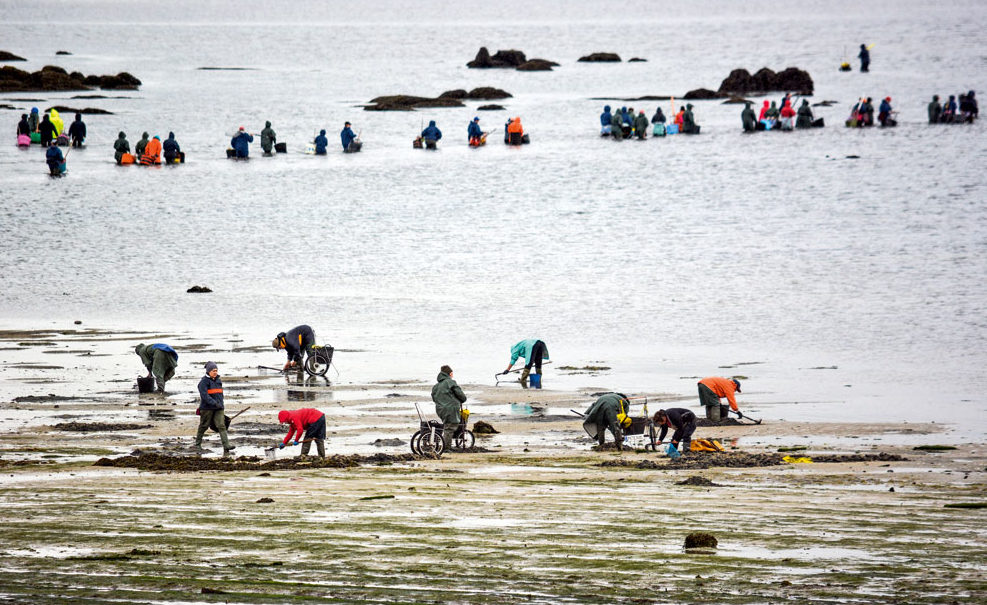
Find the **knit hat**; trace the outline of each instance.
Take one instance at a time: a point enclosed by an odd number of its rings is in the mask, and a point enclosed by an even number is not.
[[[218,367],[216,363],[211,361],[207,361],[205,365],[205,370],[207,374],[210,372],[215,369],[218,370]]]

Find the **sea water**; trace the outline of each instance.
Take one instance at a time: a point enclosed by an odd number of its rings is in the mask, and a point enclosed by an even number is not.
[[[344,380],[431,379],[441,364],[452,364],[460,382],[487,382],[507,364],[510,345],[529,336],[546,340],[555,366],[605,365],[613,369],[599,376],[568,375],[547,366],[545,388],[583,387],[678,393],[695,408],[696,379],[708,375],[743,375],[742,407],[772,418],[956,422],[977,439],[985,434],[987,222],[984,126],[927,126],[925,108],[931,97],[984,89],[986,6],[979,1],[950,2],[929,10],[927,2],[807,2],[764,10],[739,2],[653,2],[617,6],[596,2],[209,2],[85,2],[0,2],[0,46],[30,60],[13,66],[34,71],[49,63],[88,74],[132,73],[144,82],[138,91],[0,94],[8,144],[0,145],[0,324],[4,327],[98,326],[238,337],[259,344],[301,322],[314,326],[321,341],[362,352],[336,355]],[[835,106],[813,108],[827,128],[794,133],[741,133],[740,106],[693,101],[702,135],[616,142],[597,136],[603,104],[672,113],[673,103],[618,100],[716,87],[733,68],[805,68],[816,82],[812,102],[834,100]],[[108,109],[114,116],[87,116],[87,148],[69,152],[67,178],[49,179],[41,149],[18,150],[13,137],[20,113],[57,104]],[[361,106],[380,94],[432,95],[481,86],[505,88],[513,98],[411,112],[366,112]],[[134,146],[144,130],[163,139],[173,130],[189,161],[180,167],[116,167],[111,144],[121,130]],[[481,45],[558,61],[555,71],[474,70],[464,67]],[[248,163],[224,159],[230,137],[240,125],[257,134],[269,119],[289,153],[264,159],[256,139]],[[841,124],[859,96],[890,97],[900,119],[896,129],[847,129]],[[506,117],[521,116],[532,144],[510,149],[500,142]],[[445,133],[436,153],[412,149],[411,141],[432,118]],[[364,141],[363,153],[343,155],[337,134],[348,119]],[[466,125],[476,115],[493,134],[485,148],[467,148]],[[320,128],[328,131],[330,155],[316,158],[302,152]],[[620,53],[618,64],[577,63],[579,56],[600,51]],[[873,43],[871,73],[857,72],[856,48]],[[206,296],[184,293],[196,283],[215,290]],[[502,103],[506,111],[477,111],[485,103]],[[836,70],[845,57],[855,71]],[[72,99],[91,93],[108,99]]]

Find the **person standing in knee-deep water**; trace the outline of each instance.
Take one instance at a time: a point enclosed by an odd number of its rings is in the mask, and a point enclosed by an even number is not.
[[[48,114],[44,114],[38,128],[40,139],[40,143],[42,147],[48,147],[57,136],[56,130],[50,119]]]
[[[273,147],[277,140],[275,131],[272,129],[270,120],[265,122],[265,127],[261,132],[261,146],[264,154],[271,155]]]
[[[549,354],[547,347],[543,341],[536,339],[526,339],[515,344],[511,350],[511,358],[508,366],[502,374],[507,374],[520,357],[525,357],[525,367],[519,380],[523,387],[527,388],[528,377],[530,376],[532,366],[534,366],[536,374],[541,375],[542,361],[549,360]]]
[[[144,154],[147,145],[148,145],[150,137],[149,133],[145,131],[142,133],[142,137],[134,147],[134,155],[138,157],[138,158]]]
[[[858,57],[860,60],[860,72],[868,72],[869,70],[870,58],[869,51],[865,44],[860,44],[860,51]]]
[[[68,133],[71,139],[71,143],[72,147],[82,147],[87,134],[86,126],[82,119],[82,113],[76,113],[74,122],[70,125]]]
[[[347,121],[344,124],[344,128],[341,130],[340,135],[342,147],[344,151],[348,150],[351,143],[356,139],[356,135],[351,127],[351,123]]]
[[[142,343],[135,346],[135,351],[148,371],[148,376],[154,375],[158,393],[163,393],[166,382],[174,376],[177,367],[178,353],[168,344],[156,343],[148,346]]]
[[[115,158],[116,163],[120,165],[124,154],[130,154],[130,146],[129,142],[126,138],[126,134],[121,130],[118,135],[118,139],[114,142]]]
[[[453,436],[458,429],[461,422],[462,403],[466,401],[467,397],[453,378],[453,371],[450,366],[444,364],[441,368],[431,392],[432,399],[435,404],[435,411],[443,423],[443,431],[442,435],[444,446],[444,450],[448,451],[451,447]]]
[[[176,140],[173,132],[169,132],[168,137],[163,144],[163,153],[166,164],[173,164],[181,152],[180,147]]]
[[[705,407],[707,419],[716,422],[727,417],[730,409],[737,413],[739,418],[743,418],[733,393],[741,393],[741,386],[738,380],[719,377],[707,377],[698,382],[698,390],[700,402]],[[720,398],[726,398],[729,405],[721,405]]]
[[[671,408],[660,410],[654,414],[653,420],[655,424],[661,426],[661,430],[658,439],[659,444],[663,441],[669,428],[673,428],[674,432],[671,439],[671,444],[681,451],[689,451],[691,447],[691,438],[696,428],[696,416],[692,411],[682,408]]]
[[[231,139],[230,145],[235,151],[235,157],[239,159],[245,159],[249,158],[249,143],[253,142],[253,136],[245,131],[245,127],[240,126],[236,134]]]
[[[280,442],[278,447],[282,449],[294,438],[294,444],[298,445],[301,440],[301,456],[307,456],[310,450],[311,441],[316,441],[317,450],[319,458],[325,458],[326,421],[324,413],[312,408],[305,408],[292,411],[283,410],[278,413],[278,422],[283,425],[288,425],[288,431],[284,439]]]
[[[321,129],[319,135],[314,139],[315,151],[315,155],[326,155],[327,153],[328,140],[326,136],[326,129]]]
[[[210,361],[205,364],[206,375],[202,377],[198,385],[198,390],[200,397],[200,405],[197,413],[201,416],[194,444],[196,448],[201,449],[203,437],[207,429],[211,427],[219,432],[225,455],[236,448],[229,443],[224,410],[224,399],[222,382],[219,376],[217,364]]]

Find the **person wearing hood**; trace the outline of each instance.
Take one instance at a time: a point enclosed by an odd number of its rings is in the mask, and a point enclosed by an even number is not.
[[[60,149],[57,145],[51,145],[46,152],[46,160],[51,176],[59,176],[65,172],[65,159]]]
[[[17,134],[18,136],[22,135],[29,136],[31,132],[30,125],[28,119],[28,114],[22,114],[21,119],[17,126]]]
[[[528,378],[531,372],[532,367],[534,367],[536,375],[541,375],[542,364],[543,360],[549,360],[549,353],[546,345],[541,339],[528,339],[517,342],[511,349],[511,356],[508,367],[500,374],[507,374],[520,357],[525,358],[525,365],[519,380],[523,388],[527,388],[528,384]]]
[[[622,124],[628,126],[632,126],[633,116],[629,115],[627,106],[621,108],[620,112],[621,114]]]
[[[421,137],[425,144],[426,148],[435,150],[437,141],[441,140],[442,134],[436,125],[435,120],[431,120],[428,125],[421,133]]]
[[[959,111],[963,114],[964,120],[971,121],[978,117],[978,104],[975,97],[975,91],[970,90],[966,95],[960,95]]]
[[[293,445],[297,445],[301,442],[301,456],[305,457],[309,453],[312,440],[316,443],[318,456],[325,459],[326,420],[325,414],[318,410],[311,408],[305,408],[291,411],[283,410],[278,413],[278,423],[288,426],[288,432],[278,446],[281,450],[293,440]]]
[[[758,120],[763,121],[768,119],[767,113],[769,109],[769,101],[765,100],[760,110]]]
[[[42,147],[48,147],[57,136],[56,130],[50,119],[49,114],[44,114],[38,129],[40,139],[39,141]]]
[[[202,439],[207,429],[212,428],[219,433],[224,450],[224,456],[236,447],[229,443],[224,407],[224,398],[222,382],[219,376],[217,364],[209,360],[205,365],[206,374],[199,380],[198,391],[200,395],[200,403],[197,413],[201,416],[195,439],[194,446],[197,450],[202,448]]]
[[[117,164],[121,163],[123,155],[130,153],[130,145],[124,132],[120,131],[118,135],[118,139],[114,142],[115,160]]]
[[[666,122],[666,118],[662,111],[661,107],[658,107],[655,114],[652,116],[651,121],[652,124],[656,124],[660,123],[663,124]]]
[[[957,110],[957,104],[955,99],[955,95],[949,95],[948,99],[944,106],[940,117],[940,121],[945,122],[952,122],[955,117]]]
[[[688,134],[699,134],[699,128],[696,124],[692,109],[693,105],[687,103],[683,118],[682,132]]]
[[[615,140],[622,140],[624,136],[621,111],[615,111],[612,116],[611,121],[611,134]]]
[[[33,107],[30,114],[27,119],[28,121],[29,130],[31,133],[38,132],[40,124],[40,116],[38,107]]]
[[[863,115],[864,121],[864,126],[873,126],[874,122],[874,114],[873,99],[869,96],[862,105],[860,110]]]
[[[603,111],[600,115],[601,131],[601,136],[606,136],[611,134],[612,130],[611,125],[613,117],[610,106],[606,104]]]
[[[891,101],[891,97],[886,97],[881,102],[879,109],[878,119],[882,127],[889,125],[890,114],[892,110]]]
[[[791,106],[789,99],[786,98],[783,102],[779,113],[781,129],[788,131],[793,129],[793,119],[797,114]]]
[[[927,106],[928,118],[929,124],[939,123],[943,109],[939,99],[940,99],[939,95],[934,95],[931,102]]]
[[[356,139],[356,135],[351,127],[351,123],[347,121],[344,123],[344,127],[340,133],[342,147],[344,151],[348,150],[352,142]]]
[[[159,136],[155,135],[145,146],[144,151],[140,158],[140,164],[145,165],[160,164],[160,158],[162,151],[162,145]]]
[[[236,135],[231,140],[230,145],[235,151],[235,157],[238,159],[248,159],[249,155],[249,143],[253,142],[253,136],[245,131],[244,127],[240,126]]]
[[[680,105],[680,109],[675,116],[674,120],[674,124],[678,126],[681,133],[684,122],[685,107]]]
[[[161,343],[146,345],[142,343],[135,346],[135,352],[140,358],[142,363],[148,371],[148,376],[153,376],[159,393],[164,393],[165,383],[174,376],[178,363],[178,354],[171,346]]]
[[[635,118],[634,125],[635,134],[639,140],[645,140],[646,138],[649,124],[649,120],[645,114],[644,110],[640,110],[638,116]]]
[[[482,129],[479,124],[480,118],[477,116],[468,124],[468,143],[473,146],[480,146],[483,135]]]
[[[436,378],[436,384],[432,387],[431,394],[432,399],[435,404],[435,410],[443,424],[442,438],[444,445],[444,451],[450,450],[454,434],[458,429],[462,419],[462,405],[468,398],[453,378],[453,371],[450,366],[444,364]]]
[[[865,44],[860,44],[860,51],[858,57],[860,60],[860,72],[869,72],[870,57],[869,52]]]
[[[633,108],[622,107],[621,112],[622,128],[623,138],[630,138],[633,134],[633,125],[635,117],[633,114]]]
[[[752,102],[746,100],[745,105],[741,115],[743,128],[744,132],[752,132],[756,130],[756,124],[757,122],[755,114],[752,108]]]
[[[326,155],[327,153],[328,140],[326,136],[326,129],[321,129],[319,135],[314,139],[315,151],[315,155]]]
[[[271,127],[271,121],[265,121],[265,127],[261,132],[261,143],[262,149],[265,155],[271,155],[273,147],[277,139],[275,131]]]
[[[180,146],[175,139],[175,136],[173,132],[169,132],[168,137],[164,142],[162,147],[165,161],[166,164],[173,164],[178,159],[181,152]]]
[[[74,122],[70,125],[68,133],[71,139],[71,143],[72,147],[82,147],[87,133],[86,126],[82,119],[82,113],[76,113]]]
[[[802,103],[797,112],[796,127],[800,129],[805,128],[811,128],[814,118],[809,102],[805,99],[803,99]]]
[[[510,145],[522,145],[524,132],[520,117],[516,116],[511,121],[508,127],[508,137]]]
[[[623,429],[630,426],[631,420],[628,415],[629,407],[629,401],[626,396],[621,393],[604,393],[588,408],[584,414],[583,428],[590,437],[597,440],[601,448],[605,442],[605,432],[609,429],[614,439],[616,449],[622,450],[623,438]]]
[[[764,115],[766,119],[771,120],[776,120],[780,117],[780,112],[776,105],[775,101],[771,101],[770,105]]]
[[[698,381],[698,390],[700,402],[705,407],[707,419],[716,422],[722,419],[726,419],[731,409],[738,414],[738,417],[743,418],[733,393],[741,393],[741,386],[739,381],[720,377],[708,377]],[[726,398],[729,406],[720,404],[720,398]]]
[[[52,108],[50,111],[50,119],[56,130],[56,136],[62,134],[64,130],[64,122],[59,113],[56,109]]]
[[[143,132],[141,140],[135,145],[134,151],[135,155],[139,157],[143,155],[146,147],[149,141],[150,136],[148,132]]]
[[[288,331],[279,333],[272,342],[274,350],[285,350],[287,355],[287,361],[283,367],[283,371],[287,372],[290,368],[297,368],[301,371],[304,354],[305,358],[313,353],[311,351],[316,342],[315,331],[309,325],[299,325]]]

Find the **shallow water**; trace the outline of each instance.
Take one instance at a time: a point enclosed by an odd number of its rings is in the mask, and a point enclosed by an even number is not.
[[[970,0],[932,12],[920,2],[819,2],[786,7],[784,15],[763,14],[729,1],[663,5],[642,15],[610,15],[597,2],[470,4],[428,1],[413,5],[297,2],[289,15],[269,3],[240,2],[237,11],[187,1],[73,4],[0,2],[0,39],[5,49],[32,59],[16,66],[32,70],[51,63],[87,73],[131,72],[145,82],[139,92],[99,92],[119,99],[67,100],[76,93],[0,94],[19,110],[0,112],[11,133],[22,108],[55,104],[102,107],[117,115],[88,117],[89,148],[69,153],[69,178],[49,181],[39,150],[0,145],[0,327],[65,325],[78,318],[90,326],[186,331],[264,345],[274,333],[304,322],[337,347],[368,351],[336,356],[344,380],[430,378],[441,363],[452,363],[461,381],[483,381],[504,367],[510,344],[533,334],[545,340],[557,365],[604,362],[615,369],[600,376],[546,374],[545,385],[681,393],[693,407],[696,376],[746,374],[742,403],[775,418],[954,421],[975,437],[987,434],[984,391],[987,230],[984,128],[924,125],[928,98],[983,87],[985,5]],[[596,137],[601,98],[680,93],[699,87],[714,88],[735,67],[806,68],[816,81],[815,101],[836,99],[836,107],[815,109],[828,128],[810,132],[741,134],[738,106],[695,102],[703,136],[616,143]],[[481,112],[481,124],[499,131],[507,115],[521,115],[534,142],[523,149],[465,147],[465,129],[477,106],[406,113],[364,112],[356,106],[380,94],[427,94],[486,85],[508,89],[507,112]],[[173,129],[189,157],[186,166],[145,170],[113,165],[111,143],[120,129],[135,143],[143,129],[163,137]],[[563,63],[550,74],[464,68],[479,46],[513,48]],[[241,123],[257,133],[268,118],[290,149],[288,155],[263,159],[256,141],[250,163],[223,160],[229,136]],[[895,130],[855,131],[839,125],[860,94],[893,97],[902,124]],[[316,158],[300,153],[315,128],[327,128],[332,145],[344,119],[364,134],[364,153]],[[409,139],[432,117],[446,133],[438,153],[412,151]],[[836,65],[861,42],[873,43],[871,74],[839,73]],[[603,50],[648,58],[648,63],[577,64],[580,55]],[[215,293],[199,297],[184,293],[192,284],[208,284]],[[253,71],[199,71],[200,66],[249,66]],[[54,47],[43,31],[65,31]]]

